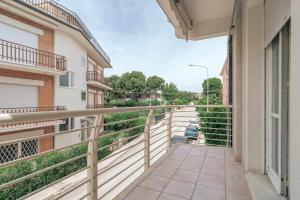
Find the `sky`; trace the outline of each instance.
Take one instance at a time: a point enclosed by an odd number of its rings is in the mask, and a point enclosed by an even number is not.
[[[206,71],[202,68],[188,67],[188,64],[206,65],[209,69],[209,77],[219,77],[220,72],[226,58],[227,46],[227,36],[197,41],[188,41],[176,38],[174,28],[168,21],[166,16],[156,1],[157,0],[58,0],[58,2],[73,11],[77,13],[106,52],[110,57],[113,68],[105,70],[105,75],[109,76],[113,74],[120,75],[123,73],[133,71],[141,71],[147,76],[157,75],[163,78],[168,82],[172,82],[176,84],[179,89],[194,92],[202,92],[201,85],[206,76]]]

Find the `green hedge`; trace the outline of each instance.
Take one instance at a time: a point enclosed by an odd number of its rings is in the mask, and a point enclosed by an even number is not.
[[[88,144],[82,144],[63,151],[53,152],[42,156],[38,156],[32,160],[27,160],[18,162],[17,164],[0,169],[0,184],[6,183],[8,182],[27,175],[50,166],[57,164],[83,154],[87,153],[88,148]],[[66,176],[79,170],[87,166],[87,160],[85,156],[79,159],[71,162],[38,175],[16,184],[8,188],[4,189],[0,191],[0,199],[17,199],[23,196],[47,185]],[[118,135],[112,136],[108,136],[98,139],[98,148],[110,144],[116,140],[121,137],[127,136],[126,132]],[[99,160],[105,157],[111,153],[108,148],[98,151],[97,156]]]
[[[207,112],[207,109],[203,107],[204,108],[199,108],[197,109],[201,127],[200,130],[205,136],[206,140],[206,144],[217,145],[228,145],[228,142],[226,140],[228,140],[228,132],[229,131],[223,129],[230,129],[232,127],[229,127],[228,118],[230,118],[230,114],[227,108],[209,108],[209,112]],[[222,101],[220,97],[216,95],[209,95],[209,101],[210,105],[222,105]],[[207,100],[207,96],[204,96],[201,100],[196,103],[199,105],[206,105]],[[218,140],[224,140],[226,141],[216,141]],[[224,130],[216,130],[218,129],[222,129]],[[208,134],[212,133],[216,135]],[[204,118],[206,117],[211,117],[209,118]],[[218,128],[216,129],[211,129],[213,128]],[[224,124],[219,124],[222,123]]]
[[[198,111],[198,115],[200,119],[200,130],[204,135],[206,140],[206,144],[223,145],[227,145],[227,141],[217,141],[220,140],[227,140],[227,134],[228,132],[223,129],[228,129],[227,121],[228,117],[227,109],[225,108],[210,108],[208,113],[205,108],[199,108]],[[223,130],[218,130],[218,129],[222,129]]]
[[[112,100],[104,105],[107,107],[127,107],[144,106],[149,106],[151,104],[152,106],[156,106],[160,105],[160,101],[156,100],[138,100],[130,99],[126,100],[120,99],[115,99],[117,100]]]
[[[137,119],[129,122],[122,123],[105,126],[105,130],[108,131],[118,131],[134,127],[136,126],[144,125],[146,121],[146,117],[147,113],[145,112],[129,112],[125,113],[116,113],[105,116],[104,121],[104,123],[110,123],[125,120],[137,118],[141,117],[141,119]],[[129,133],[129,135],[134,135],[143,132],[144,128],[143,126],[142,127],[128,131]]]

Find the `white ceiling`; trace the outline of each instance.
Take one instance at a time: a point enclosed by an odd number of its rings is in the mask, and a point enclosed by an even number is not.
[[[186,10],[194,24],[199,22],[204,21],[212,20],[225,17],[226,16],[231,16],[233,11],[234,1],[235,0],[182,0],[184,6]]]

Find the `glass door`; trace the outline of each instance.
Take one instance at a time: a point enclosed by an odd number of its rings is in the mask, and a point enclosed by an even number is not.
[[[267,172],[277,191],[280,192],[280,158],[281,160],[280,151],[280,143],[281,137],[280,133],[281,111],[280,100],[281,102],[281,73],[281,69],[279,53],[280,49],[279,47],[280,35],[277,35],[272,42],[267,48],[266,52],[267,80],[267,114],[266,118],[267,122],[267,133],[266,137],[267,147]]]
[[[268,46],[266,49],[266,171],[277,192],[281,194],[285,194],[285,190],[287,177],[287,161],[286,159],[288,151],[288,144],[287,140],[288,136],[288,86],[289,50],[289,45],[286,44],[289,38],[289,34],[286,34],[289,29],[288,23],[279,33]]]

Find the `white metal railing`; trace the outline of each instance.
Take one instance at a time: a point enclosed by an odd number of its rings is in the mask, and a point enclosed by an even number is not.
[[[181,142],[212,145],[220,145],[230,147],[232,138],[231,129],[231,106],[209,106],[208,113],[205,106],[184,105],[186,106],[157,106],[122,108],[106,108],[86,110],[21,113],[0,114],[0,125],[37,121],[54,120],[73,117],[86,117],[95,116],[92,124],[82,128],[13,140],[0,143],[0,157],[9,149],[3,150],[4,146],[18,144],[27,141],[37,141],[37,145],[42,140],[49,138],[65,136],[70,137],[74,134],[87,134],[87,140],[80,141],[74,144],[68,144],[62,147],[42,152],[37,152],[22,156],[18,156],[0,163],[0,199],[61,199],[112,199],[155,162],[171,148],[172,143]],[[197,120],[199,125],[197,138],[188,133],[188,129],[197,126]],[[114,120],[124,113],[128,114],[125,120]],[[182,140],[178,140],[177,136],[181,136]]]

